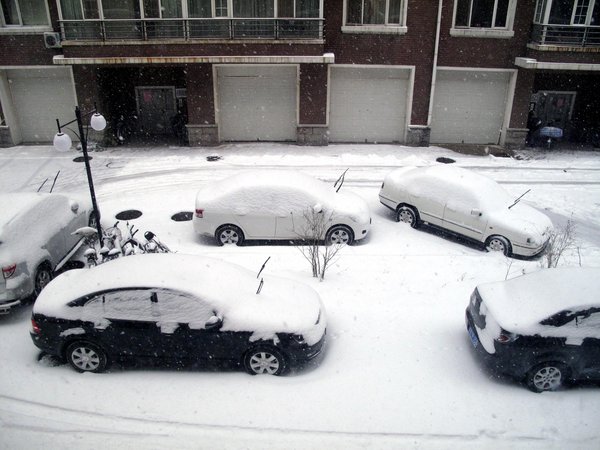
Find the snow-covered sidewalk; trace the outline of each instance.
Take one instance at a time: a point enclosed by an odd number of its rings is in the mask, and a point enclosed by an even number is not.
[[[398,166],[435,164],[438,157],[452,158],[460,165],[490,176],[516,196],[532,188],[523,201],[545,211],[556,224],[576,221],[578,246],[562,262],[571,265],[600,266],[600,153],[583,151],[523,152],[522,159],[464,155],[440,148],[415,148],[387,145],[333,145],[321,148],[279,144],[238,144],[209,148],[120,148],[91,153],[93,174],[104,222],[112,223],[117,212],[135,207],[144,214],[133,222],[142,230],[151,229],[178,252],[211,255],[257,270],[270,255],[267,271],[306,282],[320,292],[329,317],[327,350],[319,365],[285,377],[251,377],[242,372],[209,369],[119,368],[103,375],[77,374],[67,366],[49,367],[37,361],[37,352],[28,335],[30,306],[0,320],[0,410],[0,448],[25,448],[38,441],[48,448],[93,448],[112,446],[128,448],[482,448],[598,448],[600,444],[600,387],[590,385],[538,396],[513,383],[490,378],[473,357],[464,323],[464,310],[475,285],[540,269],[540,262],[509,259],[428,231],[415,230],[394,221],[391,213],[378,202],[377,192],[386,172]],[[249,245],[238,248],[218,248],[211,240],[195,237],[190,223],[170,220],[173,213],[192,209],[197,188],[249,167],[290,167],[332,182],[349,166],[344,187],[362,196],[370,204],[373,220],[372,231],[366,242],[345,248],[321,284],[311,277],[309,267],[296,247],[285,245]],[[57,153],[48,145],[0,149],[0,192],[36,190],[46,178],[45,191],[60,170],[55,190],[88,193],[83,164],[72,162],[78,152]]]

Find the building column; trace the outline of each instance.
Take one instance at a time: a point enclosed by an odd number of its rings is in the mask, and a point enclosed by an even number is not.
[[[528,132],[527,125],[529,110],[529,104],[534,84],[535,74],[535,70],[519,69],[517,76],[514,94],[509,127],[506,131],[504,146],[509,149],[519,149],[525,147]]]
[[[327,107],[328,71],[326,64],[300,64],[299,87],[299,123],[297,129],[297,143],[303,145],[324,146],[328,145]]]
[[[186,66],[186,78],[188,121],[187,127],[189,146],[213,146],[219,144],[218,129],[215,117],[215,110],[213,66],[210,64],[198,64]]]

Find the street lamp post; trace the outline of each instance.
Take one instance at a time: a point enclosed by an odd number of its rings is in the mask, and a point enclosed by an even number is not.
[[[70,136],[62,132],[62,128],[65,128],[77,121],[79,135],[71,130],[80,140],[83,154],[93,211],[93,216],[95,220],[97,229],[99,242],[102,242],[102,232],[100,220],[100,212],[97,204],[95,192],[87,147],[87,134],[84,133],[82,117],[86,117],[91,116],[90,125],[95,131],[102,131],[106,126],[106,121],[104,117],[98,113],[96,107],[91,112],[82,115],[80,108],[76,105],[75,110],[75,119],[62,125],[57,118],[56,120],[58,129],[58,133],[55,135],[53,143],[55,148],[60,151],[65,151],[69,150],[72,144]]]

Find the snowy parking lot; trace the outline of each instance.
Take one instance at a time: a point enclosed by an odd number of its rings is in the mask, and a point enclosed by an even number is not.
[[[136,149],[120,148],[91,153],[93,174],[104,226],[113,224],[118,211],[139,209],[143,216],[130,222],[143,231],[151,230],[175,251],[221,258],[258,271],[267,257],[272,257],[264,270],[308,283],[321,295],[328,314],[327,346],[318,364],[282,377],[250,376],[243,371],[210,367],[178,369],[170,367],[114,367],[106,374],[78,374],[66,365],[53,366],[46,360],[38,361],[38,351],[29,338],[31,304],[0,318],[0,448],[30,448],[34,442],[49,448],[338,448],[600,448],[600,385],[585,385],[551,393],[535,394],[512,381],[493,378],[475,360],[465,326],[464,312],[474,287],[481,282],[502,280],[541,269],[541,260],[511,259],[428,229],[416,230],[395,221],[392,212],[379,203],[378,192],[385,173],[399,166],[438,164],[437,157],[453,158],[456,164],[495,179],[516,197],[531,189],[522,201],[545,212],[559,228],[571,219],[576,227],[576,245],[562,259],[561,265],[600,267],[600,153],[581,151],[523,151],[519,159],[463,155],[439,148],[415,148],[387,145],[333,145],[323,148],[272,144],[241,144],[207,148],[165,147]],[[210,239],[195,236],[191,222],[171,221],[172,214],[193,210],[196,191],[202,186],[248,168],[283,168],[295,168],[331,184],[349,167],[343,188],[362,196],[370,206],[373,223],[368,238],[342,250],[322,283],[311,277],[311,268],[294,245],[250,243],[241,247],[219,247]],[[84,166],[73,161],[78,152],[58,153],[48,146],[23,146],[0,150],[0,192],[35,191],[47,179],[42,190],[46,192],[60,169],[54,190],[88,195]]]

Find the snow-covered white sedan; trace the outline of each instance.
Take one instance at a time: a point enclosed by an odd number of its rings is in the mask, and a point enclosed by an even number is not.
[[[240,245],[246,240],[298,240],[310,238],[322,239],[329,244],[349,244],[366,237],[370,229],[371,221],[370,211],[364,199],[353,193],[338,189],[321,181],[297,171],[277,170],[249,170],[208,185],[197,193],[193,222],[195,231],[199,234],[214,237],[219,245],[230,244]]]
[[[87,205],[61,194],[35,193],[0,193],[0,265],[2,272],[0,279],[0,314],[8,313],[10,309],[20,304],[25,298],[38,295],[51,279],[55,270],[59,269],[77,249],[81,242],[81,237],[72,234],[76,229],[90,224],[90,212]]]
[[[525,381],[531,390],[538,392],[558,389],[565,383],[572,380],[591,380],[600,381],[600,298],[600,268],[569,267],[571,268],[546,269],[506,281],[481,284],[474,291],[466,311],[467,330],[477,355],[491,370]]]
[[[488,250],[499,251],[506,255],[535,256],[544,250],[553,229],[552,222],[545,214],[509,195],[501,186],[491,179],[466,169],[447,165],[424,167],[407,167],[394,170],[385,177],[379,195],[381,203],[395,212],[397,221],[405,222],[416,228],[422,223],[441,228],[479,242],[483,243]]]
[[[49,354],[64,358],[79,372],[102,372],[116,360],[149,358],[182,362],[231,361],[242,364],[250,374],[282,374],[290,367],[303,364],[320,354],[325,339],[326,327],[325,312],[319,296],[313,289],[302,283],[261,273],[261,278],[257,280],[257,274],[239,266],[208,257],[177,254],[140,254],[114,260],[91,269],[77,269],[66,272],[56,278],[42,291],[33,308],[31,336],[35,345]]]

